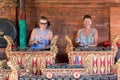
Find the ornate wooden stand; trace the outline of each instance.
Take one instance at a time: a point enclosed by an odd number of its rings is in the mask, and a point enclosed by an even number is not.
[[[120,37],[118,36],[114,38],[112,42],[112,46],[110,51],[73,51],[73,45],[69,37],[67,36],[65,36],[65,38],[67,42],[66,52],[68,53],[69,63],[69,64],[76,65],[75,60],[77,56],[79,60],[78,64],[83,64],[86,70],[86,73],[89,74],[108,74],[114,71],[114,69],[116,69],[118,74],[118,78],[120,75],[120,60],[115,64],[114,65],[114,61],[116,54],[116,53],[118,50],[118,48],[116,44],[117,41]],[[113,67],[116,66],[115,68]]]
[[[18,80],[18,73],[16,72],[20,71],[18,66],[23,65],[25,71],[30,74],[36,74],[40,75],[41,74],[41,70],[45,69],[46,65],[53,64],[55,63],[55,58],[58,51],[58,49],[56,45],[56,42],[58,38],[58,36],[54,36],[53,41],[52,39],[51,44],[50,51],[12,51],[11,47],[13,42],[11,38],[11,37],[5,35],[4,37],[6,40],[8,44],[6,48],[5,47],[5,51],[7,58],[7,64],[11,69],[12,70],[11,74],[3,74],[7,76],[9,75],[9,80]]]

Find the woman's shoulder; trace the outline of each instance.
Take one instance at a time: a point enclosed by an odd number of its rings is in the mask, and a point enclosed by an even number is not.
[[[53,33],[50,29],[48,33],[50,34],[54,34]]]
[[[32,33],[37,34],[38,30],[40,29],[38,28],[33,28]]]
[[[78,30],[78,34],[79,33],[83,31],[83,28],[82,28]]]
[[[33,31],[35,31],[40,28],[33,28]]]
[[[91,31],[93,34],[97,32],[98,32],[96,28],[92,28],[92,31]]]

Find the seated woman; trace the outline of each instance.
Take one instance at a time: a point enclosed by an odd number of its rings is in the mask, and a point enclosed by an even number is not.
[[[92,19],[90,15],[85,15],[83,19],[84,28],[83,28],[79,30],[78,31],[76,41],[77,44],[78,42],[79,46],[83,47],[96,46],[97,46],[98,42],[98,32],[95,28],[91,28],[92,23]]]
[[[29,47],[30,45],[32,49],[38,49],[36,50],[46,49],[46,46],[47,48],[50,44],[50,40],[51,41],[53,37],[53,33],[49,28],[49,23],[47,18],[43,16],[42,16],[39,21],[39,27],[38,28],[34,28],[31,34],[31,36],[29,42]]]

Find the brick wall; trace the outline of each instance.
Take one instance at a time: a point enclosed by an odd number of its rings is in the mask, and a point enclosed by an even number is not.
[[[6,18],[10,20],[12,20],[16,25],[16,6],[14,2],[12,1],[14,0],[0,0],[0,18]]]
[[[120,7],[111,7],[110,10],[110,31],[111,41],[113,37],[117,35],[119,35],[120,37],[120,19],[119,21],[120,17]],[[120,39],[119,42],[120,44]]]
[[[104,1],[106,0],[99,0],[101,1],[94,0],[94,2],[93,2],[86,0],[83,1],[79,0],[64,1],[64,0],[61,1],[57,0],[52,1],[36,0],[35,1],[27,0],[26,3],[26,14],[27,22],[28,36],[28,40],[31,31],[35,26],[36,22],[38,21],[40,16],[45,15],[43,16],[47,16],[51,23],[51,29],[54,33],[54,35],[59,35],[59,39],[57,44],[58,44],[60,51],[65,51],[65,41],[64,36],[67,35],[71,38],[73,43],[76,36],[77,30],[83,27],[83,20],[82,22],[83,17],[85,14],[89,14],[92,15],[93,19],[93,23],[92,27],[94,27],[98,29],[99,35],[99,44],[103,43],[104,41],[109,40],[109,31],[110,25],[109,21],[110,17],[109,12],[109,5]]]

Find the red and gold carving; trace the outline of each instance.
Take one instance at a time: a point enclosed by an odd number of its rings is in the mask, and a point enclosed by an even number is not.
[[[93,69],[93,73],[96,74],[98,73],[98,61],[97,56],[94,56],[92,62],[93,60],[93,67],[92,65]]]
[[[90,74],[98,74],[107,73],[111,73],[112,70],[114,65],[114,60],[118,47],[117,48],[116,43],[119,38],[118,36],[113,39],[112,42],[112,50],[108,51],[73,51],[73,45],[69,37],[67,36],[65,36],[65,38],[67,42],[66,52],[68,53],[69,63],[70,64],[76,65],[75,64],[75,56],[77,55],[79,58],[81,62],[85,68],[87,73]]]
[[[31,51],[32,52],[28,51],[12,51],[11,48],[13,42],[11,38],[11,37],[5,35],[4,37],[6,40],[8,44],[6,48],[5,47],[5,52],[7,56],[8,61],[14,61],[15,64],[22,65],[24,66],[27,72],[31,74],[31,73],[36,74],[41,74],[41,70],[44,70],[46,66],[47,65],[56,63],[55,62],[55,58],[58,51],[58,49],[56,45],[56,44],[58,37],[59,36],[54,36],[53,41],[52,39],[51,44],[50,51],[33,51],[35,52]],[[12,80],[14,79],[9,79]]]

